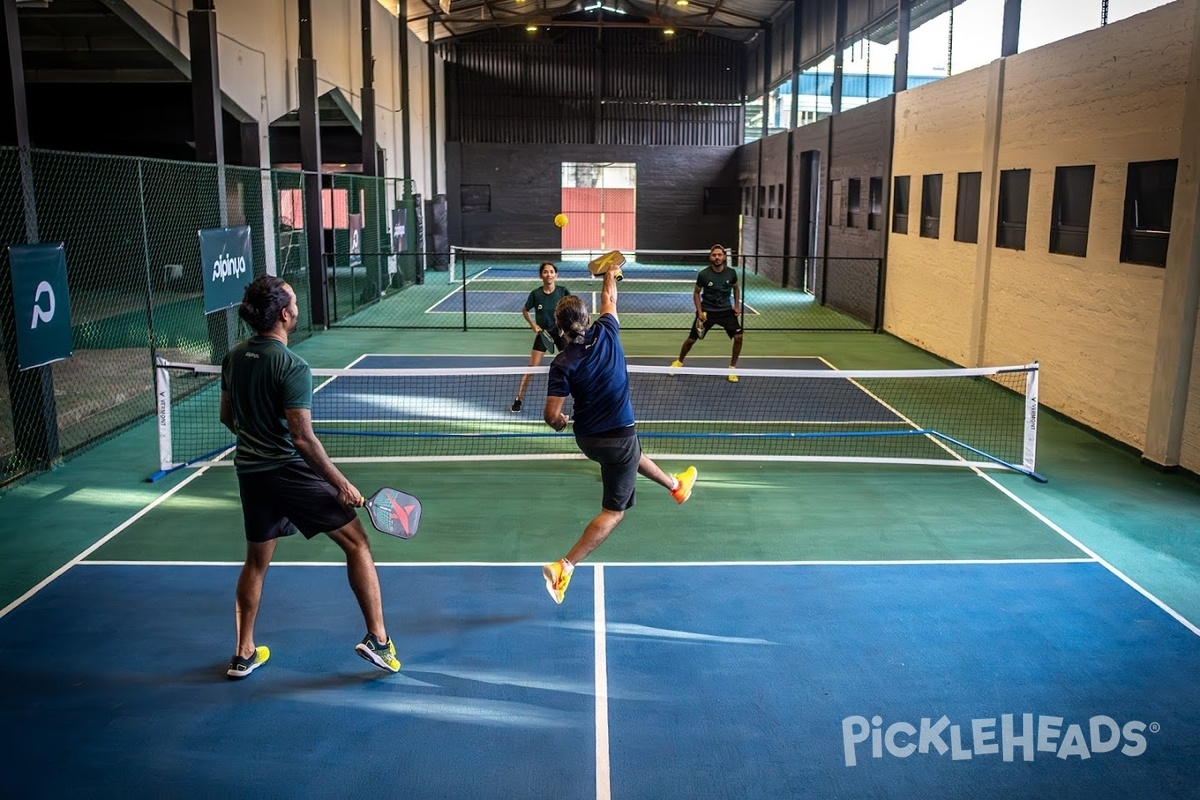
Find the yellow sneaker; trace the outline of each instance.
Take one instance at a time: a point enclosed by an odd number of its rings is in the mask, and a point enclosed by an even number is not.
[[[268,646],[257,646],[253,655],[248,658],[241,658],[235,654],[227,670],[228,677],[236,679],[244,678],[260,666],[266,663],[270,657],[270,652]]]
[[[727,375],[727,380],[732,383],[738,383],[739,379],[736,373],[732,371],[736,368],[730,365],[729,369],[731,370],[728,376]]]
[[[689,466],[685,471],[674,476],[679,481],[679,485],[674,489],[670,493],[678,504],[683,504],[690,497],[694,485],[698,477],[698,470],[693,466]]]
[[[566,591],[574,571],[567,571],[562,560],[544,565],[543,574],[548,592],[556,604],[562,604]]]
[[[680,368],[684,366],[683,361],[676,359],[671,363],[670,368]]]
[[[390,636],[386,643],[379,643],[371,633],[367,633],[362,642],[355,646],[355,650],[363,659],[388,672],[397,673],[401,668],[401,663],[396,656],[394,644]]]

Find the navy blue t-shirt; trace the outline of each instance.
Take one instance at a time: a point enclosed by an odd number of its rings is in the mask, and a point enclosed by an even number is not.
[[[613,432],[633,426],[635,422],[630,396],[629,381],[624,352],[618,335],[619,327],[616,317],[610,314],[602,314],[586,332],[584,343],[569,344],[553,361],[549,369],[548,396],[574,398],[574,417],[573,428],[575,436],[593,436]]]

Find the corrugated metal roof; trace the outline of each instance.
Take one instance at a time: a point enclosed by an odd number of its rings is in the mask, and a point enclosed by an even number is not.
[[[794,5],[794,0],[410,0],[408,10],[410,29],[425,41],[428,37],[429,19],[433,19],[433,36],[436,41],[491,29],[517,27],[550,28],[563,26],[604,28],[609,27],[672,29],[678,35],[714,35],[746,42],[752,39],[771,22]],[[384,5],[396,9],[395,0],[381,0]]]

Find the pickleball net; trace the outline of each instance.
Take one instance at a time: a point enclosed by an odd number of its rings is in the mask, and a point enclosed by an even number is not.
[[[1006,367],[916,370],[737,370],[738,382],[729,382],[729,370],[629,365],[632,400],[643,450],[657,458],[885,463],[1011,469],[1043,481],[1036,471],[1038,364]],[[333,460],[347,462],[581,458],[570,432],[555,433],[541,419],[548,367],[513,366],[464,369],[314,369],[313,427]],[[233,435],[219,423],[219,366],[159,362],[157,371],[160,476],[183,466],[232,463]],[[523,374],[532,373],[522,414],[509,411]],[[565,409],[573,415],[570,398]]]

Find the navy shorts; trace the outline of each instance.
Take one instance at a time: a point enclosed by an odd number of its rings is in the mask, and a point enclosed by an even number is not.
[[[586,457],[600,465],[603,489],[602,508],[612,511],[623,511],[634,505],[637,471],[641,453],[640,443],[636,435],[603,436],[576,436],[576,441],[581,451]]]
[[[341,503],[337,490],[322,477],[316,474],[305,461],[287,463],[267,471],[238,474],[239,489],[242,503],[246,540],[260,543],[299,532],[309,539],[320,533],[339,529],[356,517],[354,511]]]
[[[703,329],[705,333],[714,327],[723,327],[730,339],[742,333],[741,321],[739,315],[731,308],[718,311],[705,311],[706,318],[703,324]],[[698,318],[695,317],[689,337],[695,339],[701,338],[700,324]]]

